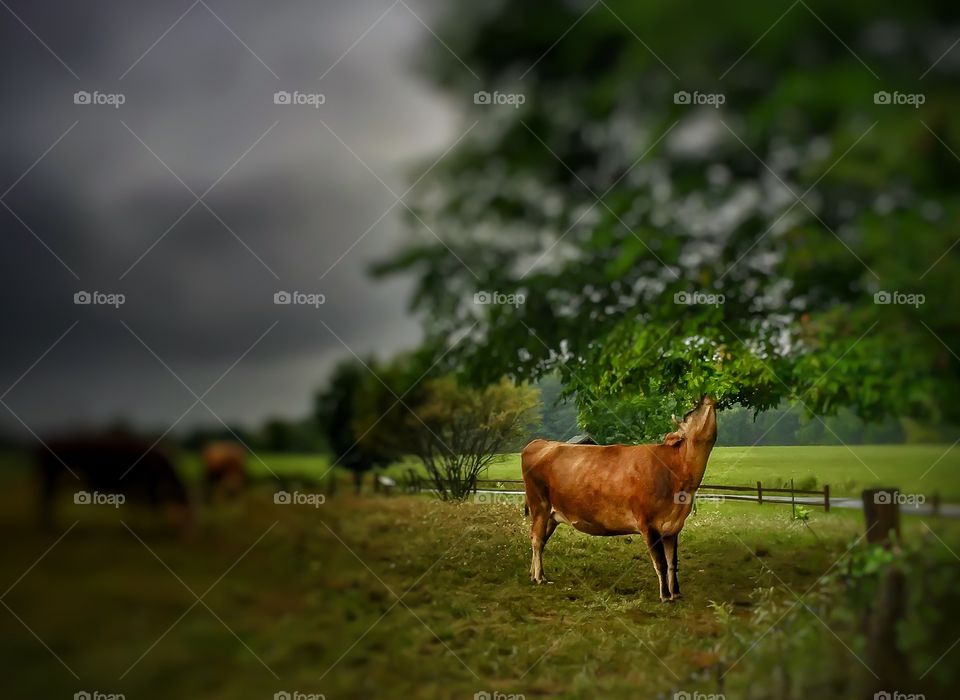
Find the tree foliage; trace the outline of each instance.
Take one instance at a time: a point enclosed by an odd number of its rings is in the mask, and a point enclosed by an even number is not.
[[[477,478],[488,464],[509,445],[528,435],[536,420],[540,404],[537,390],[527,386],[515,386],[507,379],[481,388],[464,387],[450,376],[429,381],[423,403],[417,409],[417,421],[411,421],[408,436],[411,453],[423,461],[434,487],[441,498],[461,500],[475,490]]]
[[[363,473],[374,468],[384,466],[392,461],[393,453],[384,446],[371,441],[361,442],[363,431],[357,420],[360,409],[358,402],[363,395],[364,389],[372,379],[372,375],[361,362],[354,360],[344,360],[332,372],[327,388],[317,395],[315,403],[315,414],[318,425],[325,436],[334,459],[333,464],[354,471],[358,490]]]
[[[960,129],[957,55],[943,53],[956,38],[946,29],[960,24],[960,5],[935,0],[785,3],[587,2],[547,0],[536,4],[501,3],[459,7],[438,30],[446,43],[425,59],[425,70],[437,86],[465,105],[478,124],[417,186],[408,245],[377,267],[378,274],[414,274],[418,281],[411,304],[425,315],[431,344],[470,334],[445,360],[481,385],[505,375],[531,380],[556,371],[577,401],[586,428],[608,438],[639,439],[664,432],[668,413],[686,408],[700,392],[712,391],[724,407],[739,404],[759,411],[790,400],[819,415],[847,407],[868,420],[893,414],[959,420],[960,330],[952,305],[960,296],[957,264],[960,211]],[[523,94],[523,105],[473,104],[477,90]],[[523,304],[476,304],[473,295],[483,290],[524,296]],[[924,95],[921,105],[885,103],[882,94]],[[723,105],[694,104],[697,95],[723,95]],[[923,295],[924,303],[902,303],[906,294]]]
[[[465,386],[451,376],[429,376],[424,379],[420,366],[408,356],[401,356],[387,365],[375,367],[378,380],[365,382],[357,397],[353,425],[358,434],[360,449],[389,454],[394,460],[411,455],[422,462],[437,493],[443,499],[462,499],[474,491],[477,477],[495,456],[528,436],[539,416],[539,392],[530,386],[516,385],[506,379],[481,387]]]

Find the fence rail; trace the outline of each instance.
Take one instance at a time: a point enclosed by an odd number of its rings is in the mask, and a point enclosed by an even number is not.
[[[731,499],[754,502],[762,505],[766,494],[768,503],[777,504],[791,504],[796,505],[798,496],[802,498],[801,505],[823,507],[826,512],[830,512],[830,486],[825,484],[823,490],[799,489],[792,487],[764,487],[760,480],[754,485],[701,484],[697,492],[705,496],[714,491],[732,492]],[[517,479],[477,479],[474,483],[474,491],[501,491],[505,493],[522,493],[524,481]],[[435,484],[429,479],[418,475],[408,474],[405,485],[411,490],[420,491],[433,488]],[[516,485],[516,489],[504,488],[509,485]],[[782,497],[789,495],[790,499]],[[812,496],[818,499],[808,498]]]
[[[825,484],[823,490],[801,489],[794,488],[791,481],[790,487],[764,487],[759,479],[755,485],[744,486],[720,484],[701,484],[697,493],[716,491],[723,491],[734,492],[736,500],[754,501],[762,505],[766,495],[768,503],[797,505],[797,496],[802,498],[801,505],[823,507],[826,513],[830,511],[830,486]],[[780,496],[770,497],[770,494],[783,494]],[[807,498],[811,496],[818,497],[815,499]],[[789,500],[783,497],[788,495],[790,496]]]
[[[765,504],[817,507],[823,507],[827,513],[833,508],[858,509],[862,507],[860,498],[848,496],[831,497],[831,485],[824,485],[822,490],[790,488],[782,486],[767,487],[759,481],[752,485],[712,484],[701,484],[697,492],[698,496],[708,498],[713,496],[736,501]],[[476,479],[472,491],[476,493],[524,496],[523,481],[519,479]],[[398,479],[397,487],[410,493],[428,492],[435,493],[437,484],[429,478],[410,470]],[[916,513],[960,519],[960,503],[942,503],[940,496],[935,492],[927,498],[928,504]],[[891,492],[896,489],[886,489]]]

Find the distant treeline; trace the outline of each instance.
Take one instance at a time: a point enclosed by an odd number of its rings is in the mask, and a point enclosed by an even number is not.
[[[801,407],[786,406],[761,413],[755,417],[752,410],[738,407],[722,411],[719,415],[718,446],[778,445],[811,445],[925,443],[951,443],[960,438],[960,428],[927,424],[907,419],[890,418],[880,423],[865,423],[849,410],[841,409],[836,415],[822,418],[807,416]],[[324,453],[332,451],[315,415],[299,420],[269,419],[256,429],[234,426],[229,430],[221,426],[196,428],[180,436],[179,443],[184,449],[197,450],[211,440],[242,440],[250,449],[259,452],[300,453]],[[537,438],[565,441],[584,432],[578,422],[577,410],[572,400],[561,400],[562,386],[556,378],[548,377],[537,384],[540,391],[541,407],[539,423],[528,436],[507,447],[509,451],[519,451],[530,439]],[[0,435],[0,449],[21,449],[25,447],[24,439]],[[663,433],[667,432],[669,425],[663,425]],[[127,425],[127,431],[136,433]]]
[[[815,445],[953,442],[959,435],[957,428],[933,427],[908,419],[890,418],[879,423],[866,423],[849,410],[843,408],[835,415],[821,418],[806,416],[802,407],[792,406],[765,411],[754,418],[753,410],[736,407],[719,413],[718,445],[736,446],[755,445]]]
[[[834,416],[820,418],[807,416],[801,406],[783,407],[763,412],[754,418],[754,410],[737,407],[719,412],[718,446],[778,445],[808,445],[930,443],[954,442],[960,435],[960,429],[929,425],[907,419],[890,418],[880,423],[865,423],[849,410],[842,409]],[[234,428],[237,435],[255,451],[301,453],[329,452],[326,440],[315,418],[311,417],[300,421],[270,420],[257,430]],[[529,436],[508,447],[510,451],[519,451],[529,439],[540,438],[565,441],[584,432],[578,423],[576,408],[572,400],[561,401],[562,386],[557,379],[549,377],[538,383],[542,406],[540,420]],[[221,427],[195,430],[183,439],[182,444],[188,449],[197,449],[210,439],[232,439],[231,433]],[[669,426],[665,425],[662,431],[667,432]]]
[[[216,440],[240,440],[255,452],[308,453],[328,452],[328,445],[313,417],[305,420],[293,421],[276,418],[268,420],[260,428],[255,430],[234,426],[229,430],[221,426],[194,429],[181,439],[181,444],[185,449],[198,450],[208,442]]]

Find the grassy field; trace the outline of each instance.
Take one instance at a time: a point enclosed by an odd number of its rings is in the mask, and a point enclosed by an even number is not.
[[[714,449],[705,476],[705,483],[750,485],[759,480],[769,487],[788,485],[792,477],[797,488],[821,488],[828,483],[834,496],[857,496],[863,488],[896,486],[906,493],[922,493],[929,496],[937,491],[945,501],[960,502],[960,445],[882,445],[884,446],[720,447]],[[256,476],[269,477],[271,471],[279,475],[302,475],[312,478],[329,477],[331,461],[328,455],[260,453],[249,459],[249,470]],[[519,453],[498,456],[482,476],[491,479],[521,479]],[[198,455],[186,452],[179,460],[180,467],[190,478],[198,475],[201,467]],[[0,473],[16,472],[24,461],[16,455],[0,454]],[[411,460],[390,466],[385,472],[399,478],[407,469],[422,471],[422,465]],[[338,479],[348,486],[343,470],[337,469]]]
[[[717,447],[712,453],[705,476],[705,483],[744,485],[754,484],[759,480],[769,487],[788,485],[792,477],[797,488],[822,488],[824,484],[830,484],[833,495],[858,495],[862,489],[874,486],[896,486],[906,493],[939,493],[945,500],[960,501],[960,446],[952,448],[948,445],[893,445],[887,446],[733,447]],[[493,479],[521,479],[519,453],[499,457],[488,469],[485,477]]]
[[[561,526],[543,559],[551,586],[530,585],[528,525],[517,504],[445,504],[426,496],[351,496],[346,474],[339,475],[343,486],[320,507],[274,505],[272,483],[262,484],[235,501],[204,508],[196,533],[184,540],[154,513],[129,504],[119,509],[74,506],[66,495],[53,533],[36,529],[29,474],[5,457],[6,475],[0,497],[5,610],[0,612],[0,657],[6,661],[5,682],[23,697],[68,697],[79,690],[125,693],[128,698],[270,698],[279,690],[321,693],[332,700],[357,697],[468,698],[481,691],[540,697],[653,697],[678,691],[726,692],[728,697],[851,697],[864,652],[857,622],[821,592],[823,573],[842,570],[848,546],[863,530],[861,513],[811,513],[809,523],[792,520],[790,509],[732,503],[702,504],[683,530],[680,565],[684,599],[677,604],[660,604],[649,559],[639,538],[591,538]],[[707,480],[734,483],[808,477],[853,489],[872,482],[845,448],[718,448],[711,459]],[[854,448],[882,477],[905,488],[928,484],[948,494],[958,464],[952,451],[922,479],[923,472],[947,449],[938,447]],[[954,564],[950,551],[960,551],[960,523],[912,518],[904,524],[908,538],[922,537]],[[267,454],[260,457],[277,473],[319,477],[330,465],[324,457]],[[506,455],[489,468],[492,479],[518,476],[518,456]],[[195,456],[185,455],[181,468],[195,476],[200,466]],[[960,663],[960,644],[939,663]],[[252,460],[252,471],[267,475],[266,467]]]
[[[679,691],[726,692],[728,697],[773,697],[756,689],[781,687],[788,676],[795,697],[848,698],[859,668],[854,627],[831,621],[829,635],[812,614],[829,619],[829,603],[817,602],[817,580],[840,560],[863,526],[857,513],[815,514],[807,525],[790,519],[789,510],[731,504],[702,506],[683,531],[680,568],[685,598],[676,604],[659,603],[653,571],[639,538],[590,538],[562,526],[546,550],[544,564],[552,585],[535,587],[528,582],[528,524],[516,505],[445,504],[426,497],[353,497],[342,493],[318,508],[275,505],[266,488],[204,513],[201,528],[187,541],[136,508],[93,510],[65,502],[57,532],[41,533],[29,525],[29,503],[9,488],[4,492],[2,561],[9,613],[0,614],[0,658],[5,659],[5,684],[26,697],[68,697],[78,690],[125,693],[127,698],[270,698],[279,690],[324,694],[326,698],[469,698],[481,690],[536,697],[648,697]],[[946,544],[960,545],[960,532],[955,524],[930,523]],[[35,561],[76,520],[77,525],[32,568]],[[812,588],[809,613],[794,599]],[[960,648],[950,651],[944,663],[960,662]]]
[[[937,491],[947,501],[960,502],[960,446],[940,445],[887,445],[883,446],[739,447],[717,447],[712,453],[705,477],[705,483],[749,485],[759,480],[769,487],[788,485],[792,477],[797,488],[821,488],[828,483],[834,495],[857,496],[862,489],[875,486],[898,487],[905,493],[922,493],[929,496]],[[318,476],[328,471],[331,461],[325,456],[264,454],[251,461],[251,469],[266,475],[268,466],[279,474],[301,473]],[[519,453],[497,457],[484,474],[485,479],[521,479]],[[412,461],[389,468],[388,473],[398,477],[407,469],[420,467]],[[188,465],[199,468],[195,458],[187,458]]]

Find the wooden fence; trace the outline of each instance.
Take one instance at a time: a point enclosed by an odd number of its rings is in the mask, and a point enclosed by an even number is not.
[[[808,498],[803,500],[802,505],[822,506],[828,513],[830,509],[830,486],[826,484],[822,490],[796,489],[792,485],[788,488],[780,487],[764,487],[759,479],[754,486],[745,486],[702,484],[698,492],[723,491],[735,492],[734,500],[742,500],[755,501],[762,506],[764,502],[764,494],[768,496],[767,502],[783,504],[794,503],[797,496],[812,496],[819,497],[815,501]],[[772,493],[776,497],[773,499],[768,498]],[[790,500],[786,500],[786,495],[790,495]]]
[[[830,485],[825,485],[822,490],[799,489],[792,487],[764,487],[761,481],[757,481],[755,486],[743,486],[720,484],[701,484],[698,494],[702,496],[719,495],[711,492],[731,492],[730,496],[722,496],[731,500],[757,502],[760,506],[765,502],[775,504],[795,504],[798,496],[803,498],[802,505],[824,507],[826,512],[830,512]],[[523,493],[525,483],[521,480],[507,479],[478,479],[475,483],[475,491],[500,491],[506,493]],[[432,489],[434,485],[429,479],[409,473],[403,484],[411,491],[420,491]],[[816,500],[808,497],[817,497]]]

